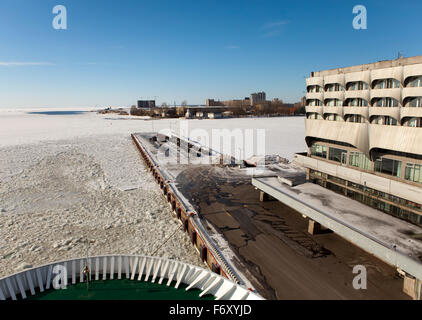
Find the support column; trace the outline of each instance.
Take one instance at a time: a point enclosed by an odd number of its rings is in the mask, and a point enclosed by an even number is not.
[[[421,291],[422,281],[411,276],[407,274],[404,276],[403,287],[403,292],[411,297],[415,300],[422,300]]]
[[[266,193],[264,191],[260,191],[260,202],[270,201],[268,200],[270,200],[270,196]]]
[[[310,219],[308,223],[308,233],[310,233],[312,235],[319,234],[321,230],[321,224],[315,221]]]

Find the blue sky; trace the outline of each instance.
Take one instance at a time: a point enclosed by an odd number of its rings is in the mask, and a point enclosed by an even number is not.
[[[190,104],[204,103],[206,98],[227,99],[244,97],[255,91],[265,90],[268,98],[280,97],[287,102],[294,102],[304,95],[306,77],[312,71],[396,58],[399,51],[407,57],[422,54],[421,26],[422,1],[414,0],[392,1],[388,0],[360,1],[337,0],[305,1],[226,0],[222,1],[102,0],[0,0],[0,107],[72,107],[113,105],[130,106],[139,98],[157,98],[157,102],[178,103],[186,99]],[[368,30],[352,29],[353,7],[359,4],[365,5],[368,11]],[[52,26],[53,15],[52,10],[55,5],[65,5],[67,9],[68,30],[55,30]]]

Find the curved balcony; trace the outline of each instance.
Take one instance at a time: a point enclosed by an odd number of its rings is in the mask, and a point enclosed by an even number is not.
[[[402,108],[396,107],[369,107],[369,116],[368,120],[371,121],[373,116],[389,116],[395,119],[399,122],[400,118],[400,109]]]
[[[372,84],[375,80],[388,79],[390,78],[395,79],[403,83],[403,69],[402,65],[397,67],[380,69],[376,69],[371,71],[371,86],[373,85]]]
[[[305,119],[306,142],[309,147],[312,139],[325,139],[347,143],[355,147],[364,153],[368,155],[368,134],[367,129],[368,124],[364,123],[353,123],[333,121]]]
[[[403,67],[403,82],[405,82],[407,78],[415,76],[421,76],[422,74],[422,64],[416,64],[412,65],[408,65]]]
[[[345,94],[344,91],[326,91],[324,94],[324,100],[327,99],[337,99],[343,101],[344,99]]]
[[[306,94],[306,98],[307,100],[312,99],[316,99],[322,101],[324,100],[324,93],[322,92],[307,92]]]
[[[343,110],[344,108],[343,112],[344,116],[349,115],[359,115],[363,116],[366,120],[369,120],[369,107],[344,107]]]
[[[393,88],[389,89],[376,89],[370,90],[370,102],[371,106],[373,103],[373,99],[376,98],[383,98],[385,97],[392,98],[396,99],[400,104],[401,102],[401,89],[399,88]]]
[[[403,126],[403,120],[405,120],[407,118],[419,117],[422,118],[422,108],[412,107],[404,107],[400,108],[400,121]]]
[[[337,83],[342,85],[343,87],[345,83],[345,78],[344,74],[335,74],[333,75],[329,75],[324,77],[324,86],[328,84],[333,84]]]
[[[408,87],[402,89],[402,93],[403,105],[405,105],[405,100],[408,98],[414,97],[418,97],[422,96],[422,87]]]
[[[323,115],[323,107],[321,106],[306,106],[305,109],[306,109],[306,113],[316,113],[321,115],[322,117]]]
[[[343,119],[343,107],[341,106],[323,106],[323,114],[336,114],[342,117]]]
[[[370,153],[374,149],[383,149],[413,154],[422,155],[422,144],[419,142],[422,141],[422,128],[395,126],[369,125],[369,149]]]
[[[365,82],[369,85],[371,81],[370,82],[371,76],[370,78],[371,75],[370,71],[363,71],[359,72],[347,73],[345,75],[345,83],[346,85],[351,82],[356,82],[360,81]]]
[[[345,91],[345,99],[361,98],[364,99],[369,102],[370,100],[370,91],[368,90],[352,90],[350,91]]]
[[[323,77],[309,77],[311,78],[306,78],[306,86],[318,85],[322,87],[324,86],[324,81]]]

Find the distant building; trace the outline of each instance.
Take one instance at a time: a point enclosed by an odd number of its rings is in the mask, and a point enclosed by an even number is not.
[[[304,97],[306,96],[302,97],[300,102],[301,104],[301,106],[306,106],[306,97]]]
[[[155,108],[156,104],[155,106],[155,100],[138,100],[137,103],[137,107],[140,108]]]
[[[209,112],[208,114],[208,118],[211,119],[215,119],[222,118],[222,112]]]
[[[250,96],[250,105],[253,106],[258,103],[266,101],[266,93],[264,92],[259,92],[257,93],[252,93]]]
[[[223,114],[223,112],[227,110],[227,108],[223,106],[207,107],[209,106],[190,106],[184,108],[184,116],[187,118],[211,118],[209,119],[221,118]]]
[[[224,103],[218,100],[217,101],[213,99],[206,99],[206,106],[224,106]]]
[[[224,101],[224,105],[230,107],[244,107],[249,106],[249,101],[237,99],[232,99],[234,100],[230,100]]]

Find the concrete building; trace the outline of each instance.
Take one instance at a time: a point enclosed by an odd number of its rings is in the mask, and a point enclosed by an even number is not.
[[[140,108],[155,108],[156,104],[155,106],[155,100],[138,100],[137,103],[137,107]]]
[[[227,110],[227,107],[215,106],[216,107],[200,106],[190,106],[188,107],[184,107],[184,111],[183,111],[185,118],[209,118],[211,119],[220,118],[223,116],[223,112]]]
[[[222,112],[209,112],[208,114],[208,118],[211,119],[217,119],[222,118],[223,115]]]
[[[422,300],[422,212],[421,208],[422,200],[422,128],[421,124],[422,112],[421,102],[422,92],[422,56],[417,56],[350,67],[314,72],[306,80],[306,116],[305,123],[307,152],[296,154],[293,162],[306,168],[306,182],[300,181],[301,176],[287,171],[272,177],[254,177],[251,182],[261,193],[262,202],[272,196],[298,212],[308,221],[308,233],[315,234],[324,228],[331,231],[395,268],[403,278],[403,291],[414,299]]]
[[[206,99],[206,106],[224,106],[224,103],[218,100],[210,99]]]
[[[257,93],[252,93],[250,96],[250,105],[253,106],[258,103],[266,101],[266,93],[264,92],[259,92]]]
[[[250,106],[250,102],[248,100],[240,99],[231,99],[233,100],[228,100],[224,101],[224,105],[228,107],[236,107],[245,108]]]
[[[306,167],[308,180],[349,197],[391,215],[422,227],[422,56],[416,56],[324,71],[312,72],[310,77],[306,79],[306,141],[308,148],[307,154],[298,155],[300,161]]]

